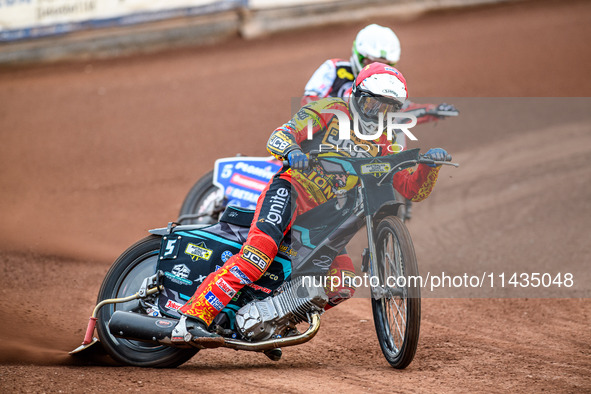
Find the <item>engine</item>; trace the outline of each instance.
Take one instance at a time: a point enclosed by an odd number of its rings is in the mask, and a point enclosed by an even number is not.
[[[283,336],[286,330],[295,328],[296,324],[305,321],[309,312],[316,311],[321,312],[328,301],[327,297],[322,287],[312,287],[304,286],[301,277],[285,283],[281,288],[282,292],[259,301],[254,301],[242,307],[236,314],[236,327],[245,339],[252,341],[260,341]]]

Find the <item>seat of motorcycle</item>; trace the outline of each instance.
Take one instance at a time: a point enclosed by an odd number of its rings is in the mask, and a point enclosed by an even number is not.
[[[219,220],[220,222],[224,222],[244,227],[250,227],[253,220],[255,211],[238,207],[232,206],[228,206],[225,210],[222,216]]]

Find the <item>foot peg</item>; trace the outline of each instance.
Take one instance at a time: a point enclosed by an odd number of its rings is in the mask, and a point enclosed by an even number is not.
[[[175,327],[172,333],[172,342],[186,342],[193,346],[200,348],[215,348],[223,346],[225,342],[223,337],[210,332],[206,329],[205,324],[198,320],[182,315],[178,323]]]
[[[282,350],[279,348],[273,348],[275,349],[266,350],[263,352],[270,360],[274,361],[278,361],[281,359],[282,355]]]

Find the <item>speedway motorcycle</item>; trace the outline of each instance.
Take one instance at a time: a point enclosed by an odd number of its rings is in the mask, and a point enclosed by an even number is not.
[[[396,172],[420,163],[458,165],[453,163],[435,161],[419,154],[419,148],[392,155],[374,158],[354,158],[310,152],[310,161],[328,173],[358,177],[355,187],[335,191],[336,197],[299,216],[280,246],[277,255],[262,278],[253,283],[243,276],[245,286],[220,313],[208,329],[224,338],[215,345],[238,350],[265,353],[270,359],[279,360],[280,349],[310,341],[319,330],[321,316],[328,300],[324,287],[331,262],[360,229],[367,228],[368,245],[363,254],[361,270],[371,278],[371,301],[376,332],[383,354],[392,367],[402,369],[409,365],[414,357],[418,343],[421,311],[420,287],[410,282],[390,279],[419,275],[411,237],[406,227],[396,215],[401,203],[396,200],[392,180]],[[96,306],[90,319],[83,344],[71,353],[77,353],[99,341],[112,358],[124,364],[145,367],[177,367],[203,349],[187,330],[188,320],[177,312],[207,276],[240,250],[246,239],[254,211],[228,205],[217,224],[179,225],[171,223],[165,228],[150,230],[151,234],[126,250],[114,263],[106,275],[100,289]],[[95,326],[99,339],[93,337]]]
[[[205,174],[191,187],[182,204],[177,222],[183,224],[215,224],[228,205],[251,209],[255,207],[259,195],[273,175],[281,168],[282,163],[272,157],[256,157],[239,155],[235,157],[219,159],[214,163],[214,169]],[[412,213],[412,203],[395,192],[396,200],[400,202],[397,215],[403,222],[410,220]],[[436,108],[417,115],[428,115],[440,117],[450,117],[459,115],[458,110],[444,111]],[[397,138],[405,139],[404,134],[400,133]],[[406,142],[400,141],[402,146]]]

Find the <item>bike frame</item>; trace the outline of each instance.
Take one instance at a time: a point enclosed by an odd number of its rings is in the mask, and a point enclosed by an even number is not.
[[[352,190],[337,191],[337,197],[302,215],[292,227],[292,248],[299,252],[292,260],[292,273],[300,276],[325,274],[333,259],[340,253],[355,234],[365,225],[367,231],[369,252],[369,274],[376,275],[377,265],[374,232],[376,221],[389,214],[395,215],[400,204],[396,199],[396,193],[392,184],[394,173],[419,163],[419,148],[388,156],[365,158],[350,158],[338,156],[319,156],[315,153],[311,153],[311,160],[319,163],[327,173],[343,174],[359,177],[359,182]],[[332,217],[337,223],[316,235],[316,239],[324,239],[316,245],[307,234],[314,230],[314,226],[306,226],[307,218],[317,224],[318,216],[323,214]]]

